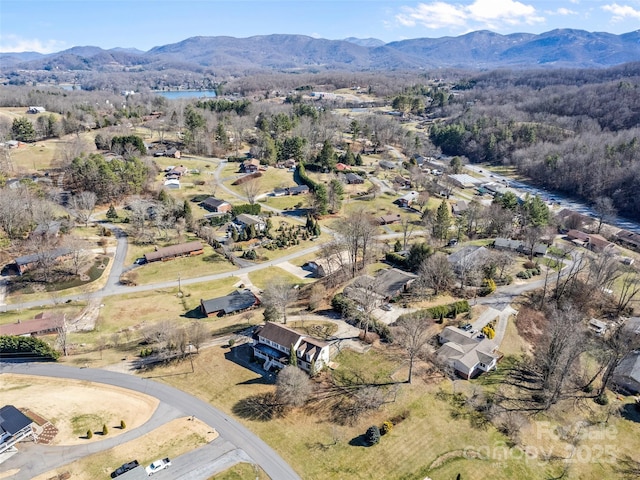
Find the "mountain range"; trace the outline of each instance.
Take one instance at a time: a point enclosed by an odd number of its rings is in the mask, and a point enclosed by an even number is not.
[[[187,71],[250,71],[263,70],[296,71],[345,70],[358,71],[432,69],[445,67],[470,69],[552,67],[599,68],[640,60],[640,30],[620,35],[571,29],[558,29],[540,34],[519,33],[503,35],[488,31],[477,31],[456,37],[420,38],[387,43],[371,38],[367,39],[349,38],[342,40],[330,40],[300,35],[277,34],[244,38],[221,36],[209,37],[201,36],[188,38],[180,42],[155,47],[146,52],[129,48],[104,49],[90,46],[77,46],[57,53],[43,54],[32,52],[0,54],[0,71],[6,73],[17,70],[58,70],[111,71],[159,70],[177,68]]]

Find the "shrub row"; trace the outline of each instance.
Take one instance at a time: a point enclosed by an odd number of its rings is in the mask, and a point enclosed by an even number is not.
[[[59,357],[60,353],[56,351],[44,341],[35,337],[9,336],[0,336],[0,355],[21,355],[30,354],[32,355],[55,360]]]
[[[538,268],[528,269],[519,272],[515,275],[519,278],[525,279],[529,279],[540,274],[541,273],[539,267]]]
[[[249,181],[253,179],[258,178],[262,176],[262,172],[257,172],[249,174],[239,178],[232,183],[232,185],[240,185]]]
[[[399,316],[397,320],[408,318],[429,318],[438,319],[447,317],[450,318],[454,318],[461,313],[465,313],[470,311],[470,306],[467,300],[462,300],[449,304],[436,306],[410,313]]]
[[[299,181],[308,186],[310,190],[316,197],[318,207],[318,213],[322,215],[326,214],[328,210],[328,200],[327,191],[325,186],[314,181],[307,175],[304,164],[301,162],[297,167],[294,176]]]

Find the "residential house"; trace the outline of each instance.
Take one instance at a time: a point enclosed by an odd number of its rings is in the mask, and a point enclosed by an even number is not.
[[[295,195],[306,194],[310,191],[308,186],[306,185],[297,185],[293,187],[288,187],[287,190],[289,195]]]
[[[179,178],[187,174],[188,172],[188,168],[182,165],[174,167],[172,169],[168,171],[165,175],[167,178],[171,177],[175,177]]]
[[[492,343],[488,340],[475,338],[475,333],[468,332],[452,326],[447,326],[439,336],[439,341],[442,345],[436,353],[439,359],[453,368],[457,375],[465,379],[473,378],[483,372],[487,372],[495,368],[500,357],[496,352]]]
[[[364,179],[358,175],[354,173],[348,172],[350,173],[345,174],[345,179],[346,183],[351,184],[362,184],[364,183]]]
[[[64,326],[65,320],[65,314],[55,314],[48,312],[41,312],[32,319],[24,321],[19,320],[14,323],[0,325],[0,335],[23,336],[36,336],[54,334],[58,333],[59,329]]]
[[[411,273],[402,271],[396,268],[382,269],[373,277],[369,275],[363,275],[356,278],[349,286],[344,289],[345,296],[346,295],[362,305],[372,301],[372,296],[379,301],[383,302],[387,302],[400,295],[407,292],[411,284],[416,280],[417,276]]]
[[[30,238],[45,237],[50,238],[54,238],[59,236],[61,226],[61,222],[52,220],[53,221],[46,221],[39,224],[37,226],[29,235]]]
[[[518,240],[503,238],[495,238],[493,245],[494,248],[500,250],[508,250],[517,252],[523,254],[528,255],[532,253],[535,256],[544,256],[548,250],[548,246],[543,243],[536,243],[533,247],[533,251],[529,251],[529,246],[525,245],[522,241]]]
[[[626,230],[621,230],[616,233],[616,240],[621,244],[626,247],[630,248],[636,251],[640,251],[640,234]]]
[[[260,161],[257,159],[248,159],[243,162],[241,166],[241,170],[246,173],[254,173],[258,171],[260,167]]]
[[[397,166],[397,164],[393,162],[386,160],[381,160],[379,163],[380,167],[384,169],[391,170],[395,169]]]
[[[488,250],[484,247],[480,246],[469,245],[464,247],[448,256],[448,260],[455,272],[459,274],[464,271],[467,272],[471,266],[480,266],[488,258],[489,254]]]
[[[266,230],[266,224],[265,220],[261,217],[253,215],[247,214],[241,214],[236,216],[230,226],[231,228],[235,228],[238,232],[242,232],[246,228],[253,225],[257,233]]]
[[[12,448],[17,443],[29,437],[34,437],[33,422],[30,418],[25,415],[13,405],[5,405],[0,410],[0,454]]]
[[[588,237],[588,248],[593,251],[599,253],[615,249],[615,245],[607,240],[602,236],[598,234],[590,234]]]
[[[181,185],[179,179],[175,178],[171,178],[164,181],[163,186],[170,189],[180,189]]]
[[[460,216],[467,212],[469,208],[469,204],[467,201],[461,200],[457,200],[452,206],[452,211],[453,215],[458,216]]]
[[[416,191],[411,191],[399,198],[394,202],[401,206],[405,207],[409,206],[419,198],[419,193]]]
[[[174,158],[178,159],[181,158],[181,151],[174,147],[171,148],[157,151],[154,153],[154,157],[167,157]]]
[[[71,254],[71,250],[67,248],[58,248],[44,252],[27,255],[16,258],[14,262],[17,268],[19,276],[25,272],[36,267],[41,262],[45,259],[53,259],[61,261]]]
[[[376,218],[377,222],[381,225],[386,225],[398,223],[401,221],[401,215],[399,214],[389,214],[387,215],[383,215],[379,217]]]
[[[399,188],[402,189],[407,189],[411,187],[411,181],[408,179],[400,175],[396,175],[394,179],[393,180],[393,184]]]
[[[620,390],[634,394],[640,393],[640,350],[636,350],[627,355],[620,363],[615,370],[612,378],[613,382]]]
[[[261,304],[258,299],[249,289],[241,290],[237,290],[228,295],[208,300],[200,300],[201,312],[205,317],[218,316],[222,316],[247,310]]]
[[[253,352],[256,357],[264,360],[264,370],[281,369],[290,363],[292,348],[295,353],[297,366],[310,374],[315,374],[330,363],[329,344],[324,341],[305,335],[283,325],[272,322],[268,322],[257,330],[254,336]]]
[[[351,168],[350,166],[343,163],[337,163],[335,167],[337,171],[343,171],[348,170]]]
[[[343,268],[351,265],[349,253],[347,251],[343,251],[334,254],[326,258],[320,258],[313,261],[307,262],[303,268],[310,270],[315,273],[316,277],[324,277],[333,273]]]
[[[228,213],[232,211],[232,206],[229,202],[213,197],[208,197],[199,204],[203,208],[211,212],[220,213]]]
[[[204,248],[201,242],[197,241],[196,241],[170,246],[157,249],[153,252],[145,254],[144,257],[147,262],[162,261],[166,261],[181,257],[199,255],[204,253]]]

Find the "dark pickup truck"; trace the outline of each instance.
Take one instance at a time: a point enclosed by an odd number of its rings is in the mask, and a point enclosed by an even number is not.
[[[139,466],[139,463],[136,459],[132,461],[124,464],[111,473],[111,478],[115,478]]]

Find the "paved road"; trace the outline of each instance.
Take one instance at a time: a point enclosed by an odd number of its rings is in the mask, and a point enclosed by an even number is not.
[[[253,462],[261,467],[271,479],[286,480],[300,478],[290,466],[270,447],[253,433],[232,418],[203,401],[180,390],[152,380],[115,372],[96,369],[84,369],[55,364],[39,363],[0,363],[0,370],[5,373],[36,375],[58,378],[70,378],[108,384],[136,391],[158,398],[162,404],[150,421],[138,428],[125,433],[112,440],[119,444],[126,440],[128,435],[135,437],[157,428],[159,421],[163,423],[176,416],[193,416],[214,428],[220,435],[221,440],[240,447]],[[103,445],[113,446],[107,443],[97,442],[89,445],[73,447],[48,447],[56,450],[48,456],[31,456],[23,472],[11,479],[27,479],[91,453],[91,448],[99,448]],[[203,448],[192,452],[190,460],[204,472],[211,458],[209,449]],[[10,462],[19,462],[24,455],[16,455],[3,464],[3,469],[17,468]],[[204,479],[209,477],[196,475],[188,478]],[[176,478],[174,474],[166,478]]]

